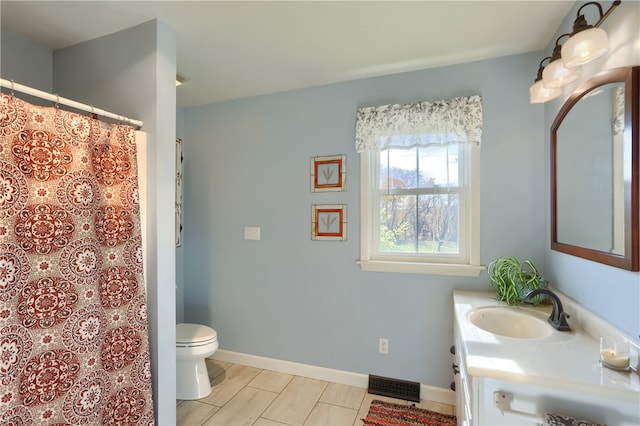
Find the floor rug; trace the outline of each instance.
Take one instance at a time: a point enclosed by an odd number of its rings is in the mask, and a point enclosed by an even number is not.
[[[365,425],[372,426],[398,426],[402,425],[415,426],[429,425],[430,426],[457,426],[456,416],[443,414],[409,405],[403,405],[376,400],[372,400],[367,417],[362,420]]]

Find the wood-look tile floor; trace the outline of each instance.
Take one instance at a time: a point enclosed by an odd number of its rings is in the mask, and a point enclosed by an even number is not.
[[[366,417],[371,401],[377,399],[403,404],[411,404],[407,401],[367,394],[366,389],[225,362],[207,358],[207,365],[213,391],[208,397],[195,401],[177,401],[177,417],[176,424],[180,426],[223,425],[227,426],[244,425],[271,426],[281,425],[292,426],[310,425],[319,426],[363,425],[361,419]],[[422,401],[416,406],[447,414],[453,414],[455,408],[451,405],[428,401]]]

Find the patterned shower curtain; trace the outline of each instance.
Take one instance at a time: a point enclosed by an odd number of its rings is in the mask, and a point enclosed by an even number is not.
[[[0,95],[0,425],[79,425],[112,424],[145,425],[154,423],[142,254],[135,135],[131,127],[104,123],[94,118],[50,107],[34,106],[11,95]]]

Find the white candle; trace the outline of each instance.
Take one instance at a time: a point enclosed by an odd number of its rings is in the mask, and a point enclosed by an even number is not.
[[[623,369],[627,369],[630,364],[630,359],[628,356],[619,354],[616,350],[612,349],[607,349],[602,351],[601,352],[601,359],[604,364],[617,368]]]

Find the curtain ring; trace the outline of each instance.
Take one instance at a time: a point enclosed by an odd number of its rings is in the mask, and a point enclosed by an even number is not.
[[[11,84],[11,90],[10,95],[13,99],[14,96],[14,93],[15,83],[13,79],[10,80]]]
[[[57,109],[59,109],[59,96],[56,92],[54,95],[56,96],[56,100],[54,106]]]

